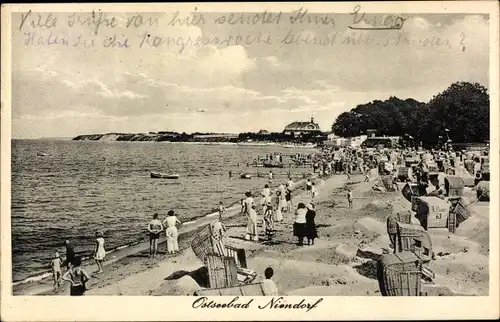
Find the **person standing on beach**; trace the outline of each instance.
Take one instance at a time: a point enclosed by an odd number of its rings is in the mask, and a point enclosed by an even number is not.
[[[347,176],[347,180],[351,180],[351,163],[349,160],[347,163],[346,161],[345,173]]]
[[[105,251],[105,242],[103,236],[103,232],[101,231],[97,231],[96,233],[96,237],[94,255],[95,260],[98,267],[98,269],[95,273],[102,273],[103,263],[105,256],[106,252]]]
[[[173,210],[170,210],[167,214],[167,216],[163,223],[163,226],[166,227],[167,247],[167,253],[172,254],[179,251],[178,240],[178,235],[177,224],[182,224],[178,219]]]
[[[311,196],[312,192],[312,183],[310,179],[308,178],[306,182],[306,191],[308,196]]]
[[[280,193],[279,198],[279,206],[281,210],[281,212],[286,211],[287,203],[286,197],[287,191],[287,190],[284,184],[280,184],[279,188],[278,189]]]
[[[158,218],[158,213],[155,213],[152,220],[148,223],[148,228],[147,228],[150,234],[150,258],[152,258],[156,257],[158,248],[158,245],[160,233],[163,229],[163,226],[161,222]]]
[[[353,207],[353,197],[352,190],[350,187],[348,190],[347,196],[349,207],[349,209],[352,209]]]
[[[311,192],[311,199],[314,199],[315,198],[317,193],[317,189],[314,182],[312,183]]]
[[[285,190],[285,199],[287,210],[287,212],[291,212],[292,210],[292,189],[290,186],[286,185]]]
[[[255,209],[257,207],[253,203],[251,207],[248,211],[247,216],[247,229],[245,239],[248,240],[252,239],[252,240],[257,242],[259,240],[258,237],[257,217],[257,213]]]
[[[306,216],[307,210],[306,206],[302,203],[299,203],[298,206],[297,210],[295,212],[295,220],[293,226],[293,235],[298,238],[298,246],[303,246],[303,241],[306,236]]]
[[[280,222],[283,220],[282,209],[282,204],[281,200],[282,200],[281,196],[281,192],[282,191],[278,190],[276,192],[276,210],[274,213],[274,222]]]
[[[291,174],[289,174],[288,179],[287,186],[288,188],[293,190],[294,186],[294,181],[292,179]]]
[[[397,251],[397,244],[398,224],[396,218],[394,214],[392,214],[388,216],[387,221],[387,230],[393,251],[395,254]]]
[[[219,219],[222,223],[223,218],[223,214],[226,210],[226,208],[224,206],[222,201],[220,201],[218,208],[219,215]]]
[[[66,258],[64,263],[68,270],[71,266],[71,264],[75,256],[75,252],[74,249],[69,240],[65,240]]]
[[[211,230],[212,234],[211,239],[212,237],[213,253],[221,255],[226,256],[226,249],[224,244],[225,230],[226,230],[222,222],[218,221],[215,221],[211,223]]]
[[[257,214],[255,210],[255,203],[250,191],[247,191],[245,194],[246,198],[244,202],[245,208],[245,214],[247,218],[247,227],[245,239],[248,240],[253,239],[254,241],[258,241],[257,228]]]
[[[273,179],[273,173],[270,169],[268,176],[268,179],[269,183],[272,183]]]
[[[271,202],[270,199],[267,203],[264,214],[265,230],[266,235],[268,239],[268,241],[271,241],[275,231],[274,222],[274,216]]]
[[[269,203],[271,202],[271,197],[272,193],[270,189],[268,184],[265,184],[264,188],[261,192],[262,200],[261,199],[262,209],[262,213],[265,214]]]
[[[63,275],[62,279],[71,283],[70,290],[70,296],[82,296],[86,291],[86,282],[90,280],[90,277],[86,271],[81,268],[81,257],[78,256],[73,258],[73,260],[71,264],[71,268]]]
[[[61,284],[61,266],[63,263],[58,252],[55,252],[55,255],[51,262],[51,265],[53,273],[54,285],[54,289],[57,289]]]
[[[315,207],[313,203],[311,203],[307,205],[306,220],[306,236],[308,241],[308,245],[314,245],[314,240],[318,237],[317,232],[317,230],[315,222],[315,218],[316,214]]]

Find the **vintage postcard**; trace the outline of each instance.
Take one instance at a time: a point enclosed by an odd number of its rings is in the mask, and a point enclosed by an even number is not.
[[[302,3],[38,4],[2,5],[1,190],[1,315],[5,321],[186,320],[457,319],[498,317],[498,196],[499,142],[498,83],[499,31],[498,3],[493,1],[466,2]]]

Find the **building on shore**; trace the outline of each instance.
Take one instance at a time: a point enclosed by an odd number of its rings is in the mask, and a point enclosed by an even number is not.
[[[367,139],[367,135],[362,135],[354,137],[350,137],[346,138],[337,136],[335,134],[331,133],[327,136],[328,139],[323,143],[328,146],[341,147],[360,147],[363,142]]]
[[[311,134],[318,133],[322,132],[318,124],[314,122],[314,118],[311,118],[311,120],[307,122],[293,122],[287,125],[284,129],[283,133],[287,135],[292,135],[297,137],[306,134]]]
[[[402,138],[401,136],[386,136],[382,137],[368,137],[361,145],[362,147],[371,148],[383,147],[386,148],[391,148],[395,147],[399,145]]]

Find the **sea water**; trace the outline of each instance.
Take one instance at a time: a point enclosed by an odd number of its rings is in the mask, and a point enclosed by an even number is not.
[[[103,230],[107,249],[113,249],[137,242],[147,237],[146,226],[156,211],[162,220],[169,210],[176,210],[181,221],[188,222],[214,212],[221,200],[227,206],[236,204],[243,198],[245,190],[258,191],[268,182],[266,177],[259,178],[254,175],[258,172],[267,173],[269,169],[245,166],[255,158],[273,152],[287,154],[315,152],[314,150],[292,149],[268,146],[202,145],[180,143],[32,140],[12,140],[12,198],[11,203],[13,282],[20,282],[40,278],[49,268],[51,256],[58,250],[64,259],[64,239],[71,239],[76,251],[89,254],[92,250],[96,231]],[[274,186],[287,181],[286,172],[290,170],[297,181],[308,168],[272,169],[275,174]],[[150,178],[150,170],[181,175],[178,180]],[[245,172],[254,173],[251,180],[240,179],[239,174]],[[44,152],[47,156],[37,156],[37,152]],[[233,172],[233,178],[228,177],[229,171]]]

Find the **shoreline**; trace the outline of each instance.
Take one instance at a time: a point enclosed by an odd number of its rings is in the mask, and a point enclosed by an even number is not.
[[[272,243],[263,242],[262,214],[258,215],[259,229],[261,242],[257,243],[244,240],[246,225],[243,216],[237,216],[239,208],[233,209],[237,214],[226,214],[224,221],[228,228],[226,234],[229,244],[246,249],[248,267],[258,274],[256,282],[261,278],[265,268],[271,266],[275,271],[274,280],[282,296],[381,296],[374,270],[374,258],[390,252],[385,220],[389,212],[407,212],[412,206],[400,193],[404,184],[399,184],[399,192],[376,192],[371,187],[381,179],[374,172],[369,182],[363,182],[363,175],[353,175],[350,181],[343,175],[334,175],[317,179],[318,194],[314,201],[317,211],[316,223],[319,237],[314,245],[298,247],[292,234],[293,212],[283,213],[284,221],[280,224]],[[429,229],[433,250],[438,255],[429,264],[435,275],[434,283],[422,282],[422,289],[430,296],[478,296],[487,295],[489,291],[489,202],[470,205],[471,217],[462,223],[455,234],[449,234],[447,229]],[[209,217],[204,222],[183,233],[179,240],[180,253],[173,255],[164,254],[165,242],[160,243],[158,259],[148,259],[148,249],[135,249],[134,254],[106,263],[105,273],[91,279],[87,295],[125,295],[136,296],[153,295],[160,296],[191,295],[193,291],[202,288],[187,273],[196,271],[203,265],[190,248],[191,237],[206,223],[213,219]],[[297,181],[292,200],[295,206],[299,202],[309,202],[310,198]],[[40,295],[67,295],[69,286],[65,285],[57,291],[53,291],[50,283],[45,291],[36,293]],[[354,209],[349,209],[345,195],[347,188],[352,188],[354,193]]]
[[[41,273],[38,273],[21,280],[11,282],[13,295],[42,295],[52,290],[52,274],[50,269]],[[149,251],[149,241],[146,236],[137,241],[127,244],[118,246],[112,249],[106,251],[106,255],[107,259],[104,264],[104,267],[108,266],[125,258],[145,251]],[[204,215],[196,216],[185,222],[179,228],[179,243],[191,233],[204,226],[215,219],[212,218],[217,216],[219,212],[212,212]],[[239,214],[241,208],[238,200],[227,207],[224,215],[225,219],[231,219]],[[301,179],[295,183],[294,192],[297,191],[303,192],[304,190],[306,179]],[[96,265],[92,263],[92,258],[82,257],[82,267],[87,269]],[[161,237],[159,241],[159,245],[166,243],[166,237]],[[310,175],[308,178],[315,179],[316,175]],[[253,195],[260,198],[257,190]]]

